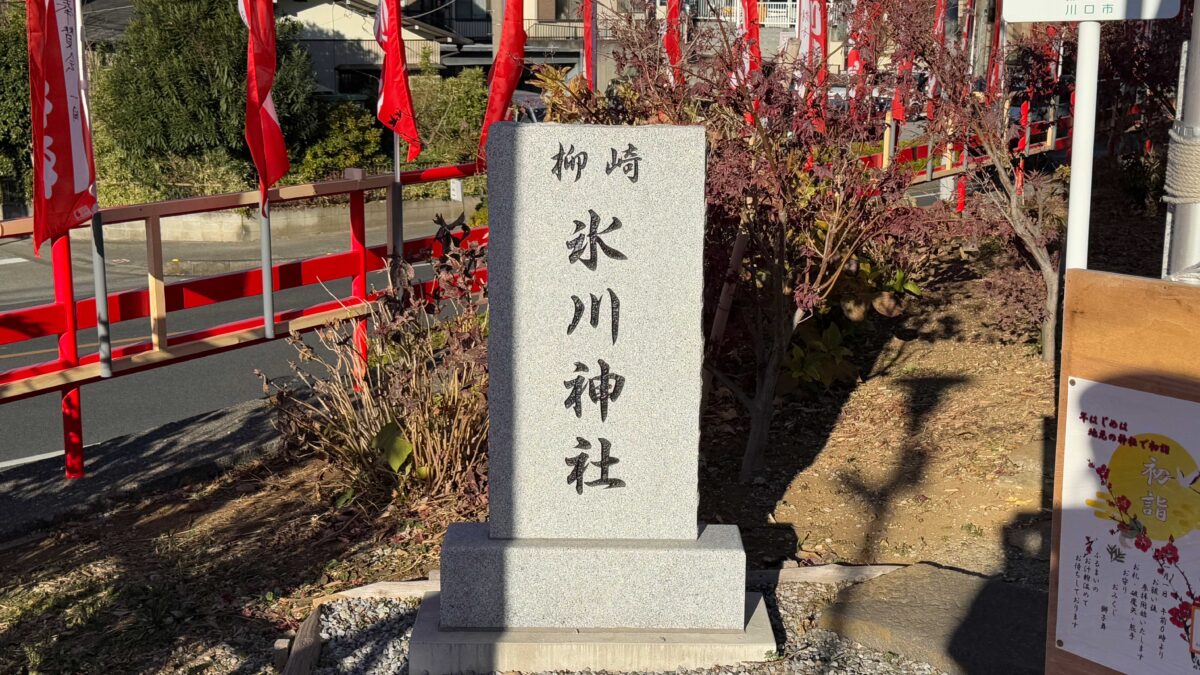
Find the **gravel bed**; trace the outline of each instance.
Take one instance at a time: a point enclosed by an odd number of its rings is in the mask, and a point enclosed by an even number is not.
[[[419,602],[415,600],[356,598],[328,603],[321,606],[320,636],[324,643],[315,673],[322,675],[344,674],[365,675],[381,675],[395,673],[408,673],[408,647]]]
[[[912,661],[895,654],[873,651],[831,632],[814,628],[822,608],[832,601],[843,586],[801,583],[790,583],[772,587],[753,589],[764,593],[777,640],[782,646],[780,657],[772,661],[703,670],[673,671],[678,675],[934,675],[942,672],[929,665]],[[316,672],[322,674],[348,674],[359,675],[391,673],[406,675],[408,670],[407,652],[418,602],[392,599],[354,599],[334,602],[322,606],[320,633],[325,643]]]

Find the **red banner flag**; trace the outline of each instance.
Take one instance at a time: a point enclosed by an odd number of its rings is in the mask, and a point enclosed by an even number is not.
[[[850,45],[846,58],[846,74],[852,77],[856,77],[862,73],[863,61],[860,49],[856,46],[855,36],[849,36],[846,44]]]
[[[584,74],[589,89],[594,89],[596,82],[594,43],[595,39],[595,0],[583,0],[581,5],[583,31]]]
[[[33,241],[36,252],[42,242],[67,232],[72,228],[90,220],[98,208],[95,190],[95,172],[88,112],[78,9],[75,1],[27,0],[27,17],[34,173],[34,222]]]
[[[248,29],[246,126],[245,135],[252,158],[259,175],[260,197],[263,204],[267,201],[267,190],[285,175],[291,167],[271,92],[276,72],[276,35],[273,0],[238,0],[239,12]]]
[[[1018,152],[1026,150],[1027,144],[1027,135],[1030,123],[1031,104],[1028,100],[1022,103],[1020,107],[1020,115],[1019,119],[1020,129],[1020,135],[1016,148]]]
[[[1007,56],[1006,32],[1003,21],[999,12],[1001,5],[1001,0],[997,0],[997,12],[993,29],[991,50],[989,55],[986,85],[986,91],[989,102],[1004,94],[1003,90],[1007,87],[1005,68]]]
[[[902,60],[898,67],[897,79],[893,96],[892,107],[893,119],[902,124],[907,121],[907,104],[908,92],[911,86],[911,76],[915,60],[910,56]]]
[[[846,71],[850,79],[849,97],[857,102],[851,106],[852,115],[856,118],[867,113],[875,94],[867,89],[867,71],[868,59],[873,72],[877,66],[879,53],[876,33],[880,28],[884,3],[867,4],[852,0],[850,15],[847,20],[848,26],[848,37],[844,48],[846,52]],[[860,93],[864,94],[863,99],[857,99]]]
[[[490,90],[480,140],[478,154],[479,162],[486,162],[486,144],[489,128],[494,123],[506,119],[513,94],[519,82],[523,70],[526,38],[523,15],[523,0],[506,0],[502,29],[499,46],[490,75]]]
[[[667,0],[667,8],[666,25],[664,39],[664,47],[671,69],[671,73],[674,83],[680,84],[684,81],[681,64],[682,58],[680,27],[681,0]]]
[[[935,42],[939,51],[945,46],[946,36],[946,0],[937,0],[935,10],[934,25],[933,29]],[[931,72],[928,83],[928,98],[926,116],[928,120],[932,121],[935,114],[935,102],[939,96],[937,74]]]
[[[416,123],[408,77],[408,72],[402,33],[401,9],[399,0],[380,0],[376,16],[375,36],[384,53],[384,58],[380,82],[377,115],[379,120],[408,144],[407,161],[412,162],[419,156],[422,146]]]
[[[760,29],[757,11],[758,5],[758,0],[742,0],[743,18],[743,34],[747,44],[746,76],[761,69],[762,59],[760,41]]]
[[[852,0],[849,13],[847,17],[848,33],[844,46],[845,54],[845,70],[847,75],[855,79],[862,72],[863,62],[861,51],[861,38],[860,34],[861,26],[857,25],[863,20],[858,15],[858,0]],[[855,85],[851,83],[850,96],[855,95]]]
[[[828,52],[828,37],[826,29],[827,13],[826,0],[801,0],[797,25],[798,54],[797,61],[803,74],[815,63],[818,67],[817,78],[819,83],[823,83],[827,73],[826,56]]]

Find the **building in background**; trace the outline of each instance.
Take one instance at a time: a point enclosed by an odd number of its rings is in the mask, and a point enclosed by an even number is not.
[[[377,0],[276,0],[278,17],[295,19],[300,25],[299,43],[311,55],[313,71],[321,94],[329,96],[346,97],[375,96],[384,55],[375,38],[374,26]],[[471,39],[406,14],[410,11],[406,6],[403,21],[403,35],[409,69],[425,67],[441,68],[443,51],[447,49],[454,51],[472,43]]]

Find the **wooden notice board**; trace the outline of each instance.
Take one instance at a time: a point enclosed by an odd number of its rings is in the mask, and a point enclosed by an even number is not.
[[[1129,672],[1200,673],[1196,625],[1200,609],[1186,612],[1188,585],[1200,596],[1200,468],[1194,463],[1200,459],[1200,287],[1082,270],[1067,271],[1055,476],[1046,673],[1067,674]]]

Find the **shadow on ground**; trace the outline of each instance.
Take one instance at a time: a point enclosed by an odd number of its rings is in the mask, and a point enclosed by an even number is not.
[[[307,607],[297,614],[271,614],[275,598],[286,596],[322,577],[323,568],[353,547],[360,524],[339,517],[313,498],[310,490],[322,467],[315,463],[296,466],[284,458],[238,470],[217,482],[156,495],[137,503],[122,504],[101,517],[62,527],[41,541],[0,553],[0,566],[7,570],[0,594],[0,672],[154,672],[217,666],[220,672],[259,672],[269,665],[269,643],[307,613]]]
[[[787,496],[791,482],[809,468],[825,448],[855,387],[848,385],[837,385],[821,393],[777,398],[777,407],[763,469],[751,484],[738,483],[738,466],[745,437],[744,419],[729,419],[728,408],[737,404],[710,395],[702,426],[701,457],[701,521],[739,524],[751,569],[775,567],[820,544],[798,536],[792,524],[772,523],[777,504]],[[906,353],[908,345],[962,339],[962,323],[954,316],[942,315],[926,321],[880,320],[858,324],[847,340],[851,342],[857,370],[865,376],[887,374]],[[875,516],[857,552],[836,552],[846,559],[865,559],[874,553],[896,495],[921,483],[929,461],[928,450],[918,442],[908,442],[903,449],[903,457],[893,474],[883,481],[871,481],[851,474],[851,490],[868,503]],[[904,388],[906,437],[914,439],[928,415],[969,377],[915,376],[898,380]],[[940,271],[936,285],[943,286],[979,277],[966,265],[955,262]],[[950,301],[934,295],[922,300],[919,310],[926,316]],[[893,337],[904,343],[899,349],[884,350]]]
[[[6,514],[0,521],[0,541],[8,540],[72,515],[80,515],[132,494],[172,488],[185,483],[214,476],[222,471],[265,454],[276,447],[278,436],[271,424],[271,411],[266,401],[252,401],[228,409],[202,414],[147,431],[128,435],[85,448],[85,479],[63,480],[63,458],[56,457],[0,471],[0,513]]]

